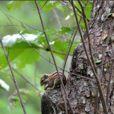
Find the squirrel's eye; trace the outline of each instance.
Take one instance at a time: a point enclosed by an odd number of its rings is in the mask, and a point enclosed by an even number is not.
[[[44,81],[44,79],[41,80]]]

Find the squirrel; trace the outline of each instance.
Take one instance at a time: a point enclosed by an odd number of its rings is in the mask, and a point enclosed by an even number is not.
[[[40,85],[43,86],[44,84],[44,89],[47,90],[47,89],[51,90],[57,88],[55,87],[60,86],[61,82],[60,78],[58,77],[61,76],[63,80],[63,84],[66,85],[66,77],[67,76],[63,75],[63,73],[59,71],[59,76],[56,70],[55,72],[54,72],[51,74],[45,74],[41,77],[40,81]]]

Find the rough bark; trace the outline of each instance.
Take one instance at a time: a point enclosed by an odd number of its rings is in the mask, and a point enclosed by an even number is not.
[[[107,62],[103,66],[104,67],[101,66],[102,62],[99,62],[95,65],[97,65],[97,71],[101,85],[103,90],[103,94],[106,100],[107,89],[109,80],[109,79],[111,72],[112,72],[112,75],[109,90],[109,95],[108,104],[109,102],[108,110],[109,114],[114,114],[114,77],[113,73],[114,71],[114,67],[112,67],[112,71],[111,70],[111,66],[113,61],[108,62],[111,59],[114,58],[112,55],[114,53],[113,50],[114,31],[113,28],[111,34],[110,33],[111,25],[114,25],[113,23],[114,17],[110,15],[111,16],[108,16],[109,14],[114,12],[114,2],[112,1],[99,1],[95,0],[93,3],[93,7],[91,17],[89,24],[89,29],[93,53],[95,62],[99,60],[103,60],[104,58],[104,62]],[[85,54],[82,43],[74,50],[70,69],[69,74],[65,88],[74,114],[95,114],[93,113],[99,114],[103,113],[103,108],[101,104],[100,98],[97,87],[97,84],[89,63]],[[42,114],[64,114],[65,112],[64,105],[64,101],[61,94],[60,88],[52,90],[47,90],[43,96],[42,99]],[[88,42],[86,32],[85,30],[84,37],[84,38],[86,46],[89,54],[89,52]],[[71,111],[69,106],[67,103],[68,106],[68,110],[69,114],[71,114]],[[108,36],[110,34],[111,36],[108,41]],[[86,77],[91,79],[86,79],[82,77]],[[108,45],[106,45],[107,41],[108,43]],[[104,55],[103,53],[104,50]]]

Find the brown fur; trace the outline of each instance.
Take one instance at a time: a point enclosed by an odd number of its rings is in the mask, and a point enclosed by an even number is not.
[[[57,87],[59,85],[60,87],[61,82],[59,76],[60,75],[63,79],[63,83],[65,86],[66,82],[66,79],[65,74],[63,77],[62,72],[59,72],[59,75],[58,74],[56,70],[54,73],[53,71],[53,73],[48,75],[48,74],[43,75],[40,80],[40,85],[43,86],[44,84],[45,88],[44,87],[45,91],[48,87],[48,89],[53,89]]]

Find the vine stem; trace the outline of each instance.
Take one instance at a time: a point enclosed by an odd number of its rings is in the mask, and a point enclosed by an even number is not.
[[[22,98],[20,93],[19,90],[15,77],[13,71],[12,66],[11,66],[9,58],[7,54],[4,46],[2,40],[0,36],[0,41],[5,54],[6,58],[8,62],[9,67],[12,75],[15,86],[20,100],[21,104],[24,114],[26,114],[26,112]]]

